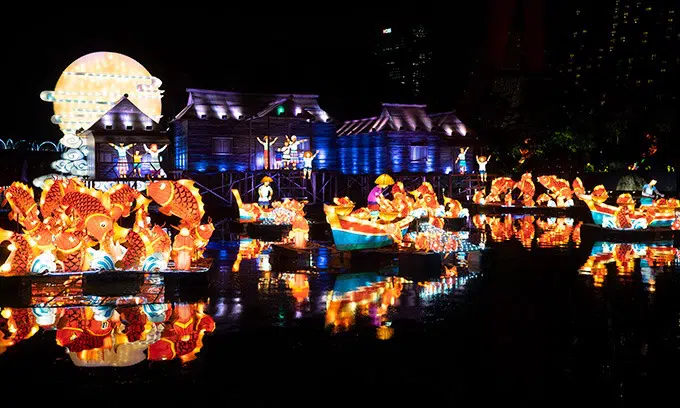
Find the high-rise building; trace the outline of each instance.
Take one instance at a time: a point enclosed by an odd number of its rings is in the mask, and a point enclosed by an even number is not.
[[[637,97],[648,97],[652,100],[666,101],[676,95],[669,92],[671,76],[676,76],[680,55],[680,38],[676,18],[676,9],[680,9],[677,4],[647,0],[615,0],[611,14],[608,51],[613,84],[611,93],[616,96],[624,91]]]
[[[432,51],[428,28],[423,24],[415,24],[411,25],[397,25],[380,28],[376,53],[383,71],[391,97],[412,98],[420,98],[427,86],[431,69]]]
[[[679,64],[680,36],[675,15],[677,6],[667,3],[648,0],[612,0],[606,3],[578,0],[563,4],[564,8],[553,13],[559,16],[560,26],[554,28],[556,39],[553,49],[555,75],[559,80],[559,91],[563,97],[561,104],[567,119],[573,119],[579,115],[596,113],[599,109],[608,110],[612,105],[623,106],[636,106],[648,109],[652,104],[673,102],[676,97],[674,92],[670,92],[677,84],[677,75]]]

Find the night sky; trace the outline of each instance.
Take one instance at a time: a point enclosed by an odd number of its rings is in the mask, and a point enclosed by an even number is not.
[[[382,10],[363,9],[352,14],[337,14],[331,11],[320,12],[316,15],[251,15],[235,10],[200,10],[145,14],[133,19],[107,12],[82,17],[67,14],[42,18],[33,16],[26,22],[2,25],[0,33],[5,39],[5,61],[2,65],[6,98],[1,99],[7,119],[0,138],[27,139],[57,139],[60,135],[57,126],[50,123],[52,104],[39,100],[40,91],[53,89],[63,69],[80,56],[97,51],[119,52],[137,60],[164,83],[163,113],[165,117],[173,116],[183,108],[187,97],[185,89],[189,87],[264,93],[314,93],[320,95],[320,105],[337,119],[348,119],[379,114],[379,102],[409,102],[405,101],[382,101],[380,75],[373,56],[376,34],[380,28],[403,20],[434,23],[439,33],[437,47],[451,52],[451,61],[436,67],[451,73],[449,82],[444,85],[452,96],[443,103],[452,109],[466,83],[470,67],[483,51],[481,45],[486,28],[484,2],[454,2],[455,13],[421,13],[413,9],[393,10],[388,15]],[[67,24],[79,20],[88,21],[83,26]],[[45,24],[46,18],[60,23]]]

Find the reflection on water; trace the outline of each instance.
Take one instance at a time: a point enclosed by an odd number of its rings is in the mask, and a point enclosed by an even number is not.
[[[465,252],[450,254],[444,258],[441,273],[434,273],[430,279],[422,278],[415,281],[400,275],[397,258],[393,258],[383,271],[354,273],[348,270],[352,265],[352,254],[339,252],[320,246],[308,255],[311,259],[307,263],[312,269],[292,272],[276,272],[290,268],[279,265],[270,265],[275,261],[280,262],[286,258],[270,258],[274,245],[257,240],[245,239],[232,249],[237,252],[231,271],[239,271],[228,275],[227,281],[220,283],[226,287],[239,288],[238,294],[229,299],[219,300],[220,306],[216,312],[218,323],[222,321],[237,330],[256,321],[258,326],[268,323],[276,327],[295,325],[297,321],[322,319],[324,323],[313,323],[320,329],[327,328],[331,334],[346,332],[362,327],[375,327],[375,336],[380,339],[389,339],[394,335],[393,319],[411,319],[414,315],[412,308],[421,309],[434,302],[446,302],[445,296],[450,295],[452,290],[463,288],[468,280],[476,275],[475,271],[478,266],[478,257]],[[403,307],[405,298],[411,303],[413,294],[419,300],[417,306],[411,305]],[[249,309],[248,322],[244,321],[243,312]],[[228,313],[228,309],[236,310],[238,305],[239,314]],[[251,285],[255,285],[256,292],[250,292]],[[224,257],[223,262],[229,262],[229,257]]]
[[[485,214],[475,214],[472,219],[473,224],[479,231],[479,239],[484,245],[487,241],[487,235],[489,231],[492,242],[502,242],[517,239],[525,248],[530,249],[535,245],[540,248],[566,247],[571,243],[577,248],[581,242],[580,229],[582,222],[576,222],[573,218],[563,217],[540,217],[532,215],[502,215],[498,216]]]
[[[204,333],[215,331],[215,323],[205,312],[204,303],[186,304],[148,304],[111,306],[109,305],[61,307],[4,308],[0,314],[0,353],[40,332],[56,331],[56,343],[63,348],[75,365],[84,367],[129,366],[137,364],[147,359],[152,361],[180,359],[183,363],[193,360],[202,347]]]
[[[642,282],[647,284],[650,292],[654,292],[656,282],[655,275],[657,269],[672,265],[678,256],[678,250],[674,248],[672,241],[659,241],[652,243],[622,243],[596,242],[593,246],[589,258],[579,270],[580,273],[592,275],[595,286],[601,287],[608,273],[608,266],[612,265],[619,276],[629,277],[638,269],[641,274]]]

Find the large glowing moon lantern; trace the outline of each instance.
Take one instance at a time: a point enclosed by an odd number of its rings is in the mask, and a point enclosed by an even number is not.
[[[54,103],[53,123],[58,124],[64,134],[75,133],[79,128],[87,129],[109,111],[124,94],[128,95],[129,100],[148,116],[157,122],[161,117],[161,100],[163,91],[159,90],[162,81],[152,76],[143,66],[133,59],[121,54],[110,52],[95,52],[78,58],[63,71],[53,91],[43,91],[40,95],[42,100]]]
[[[161,117],[161,100],[163,91],[158,89],[162,82],[157,78],[152,76],[143,66],[133,59],[121,54],[110,52],[95,52],[81,57],[72,63],[63,71],[53,91],[44,91],[40,94],[41,100],[54,103],[54,114],[50,120],[59,126],[64,134],[60,142],[66,148],[61,158],[52,163],[52,168],[61,174],[51,174],[35,179],[32,183],[37,187],[41,188],[45,178],[76,177],[94,176],[94,165],[88,155],[94,148],[94,142],[76,133],[81,129],[86,130],[103,117],[124,95],[144,113],[158,123]]]

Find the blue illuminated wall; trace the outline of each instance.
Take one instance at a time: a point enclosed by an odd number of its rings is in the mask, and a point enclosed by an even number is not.
[[[436,172],[441,173],[450,172],[456,157],[451,155],[455,148],[440,134],[421,131],[395,131],[393,132],[373,132],[337,137],[338,153],[338,165],[341,172],[345,174],[415,173],[429,173]],[[428,154],[417,160],[412,160],[411,149],[412,145],[423,146]]]
[[[337,170],[338,166],[338,162],[336,129],[335,125],[330,123],[320,123],[322,122],[313,124],[312,150],[319,150],[319,153],[315,159],[313,165],[314,169],[325,170]]]

